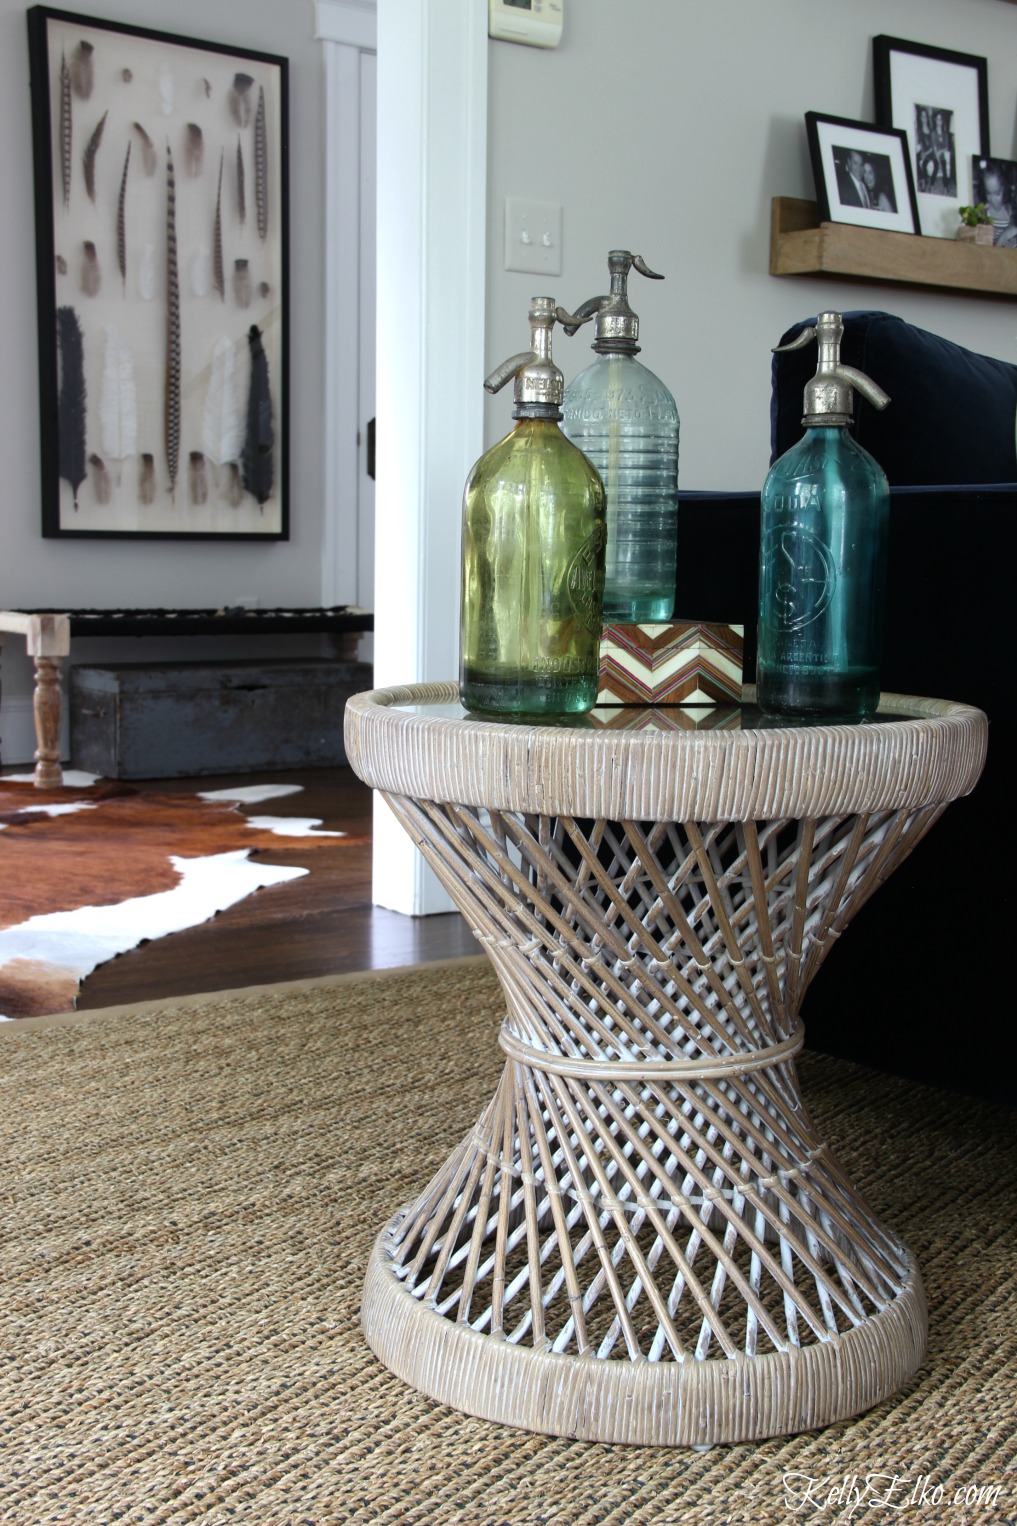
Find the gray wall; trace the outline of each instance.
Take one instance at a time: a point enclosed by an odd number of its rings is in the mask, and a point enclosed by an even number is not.
[[[871,36],[884,33],[988,57],[992,153],[1016,158],[1017,6],[991,0],[671,0],[568,0],[562,44],[547,52],[501,42],[490,43],[488,358],[491,366],[525,346],[527,303],[541,279],[503,270],[503,202],[506,194],[562,203],[564,268],[549,292],[570,309],[606,288],[606,251],[617,246],[640,252],[666,282],[632,279],[633,305],[641,318],[642,359],[674,391],[682,420],[680,483],[690,489],[748,489],[760,486],[769,461],[769,349],[792,323],[825,307],[884,309],[981,352],[1017,362],[1017,307],[995,301],[886,286],[768,275],[770,197],[814,195],[802,114],[810,109],[854,119],[874,120]],[[555,359],[569,378],[591,360],[589,328],[570,340],[556,332]],[[488,405],[488,433],[493,441],[511,424],[509,387]]]

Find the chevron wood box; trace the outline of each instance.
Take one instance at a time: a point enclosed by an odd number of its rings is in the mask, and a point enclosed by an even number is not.
[[[740,706],[725,703],[716,705],[672,705],[649,708],[620,705],[607,705],[595,707],[587,713],[587,720],[594,729],[617,731],[635,731],[668,732],[683,730],[699,731],[741,729],[742,715]]]
[[[600,650],[598,706],[658,706],[737,704],[742,698],[744,626],[679,620],[664,624],[611,624],[603,628]]]

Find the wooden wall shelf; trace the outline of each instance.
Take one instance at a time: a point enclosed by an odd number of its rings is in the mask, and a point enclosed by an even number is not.
[[[889,232],[833,222],[820,222],[817,203],[797,198],[777,197],[772,199],[771,220],[770,273],[777,276],[814,275],[942,289],[1012,300],[1017,299],[1017,250],[978,246],[946,239]]]

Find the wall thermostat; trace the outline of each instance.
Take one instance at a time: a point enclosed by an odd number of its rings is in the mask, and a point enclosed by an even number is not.
[[[561,41],[564,0],[489,0],[489,37],[544,48],[553,48]]]

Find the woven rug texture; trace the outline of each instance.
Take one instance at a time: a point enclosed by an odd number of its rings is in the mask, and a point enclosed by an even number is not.
[[[1004,1523],[1017,1521],[1017,1226],[1012,1115],[807,1052],[800,1063],[805,1098],[832,1147],[877,1212],[908,1241],[920,1264],[931,1308],[928,1361],[898,1396],[857,1419],[801,1436],[698,1452],[596,1445],[525,1433],[449,1411],[409,1389],[379,1364],[361,1338],[358,1310],[364,1268],[376,1234],[467,1132],[492,1092],[500,1067],[496,1035],[504,1005],[492,974],[474,961],[168,1004],[29,1030],[11,1023],[0,1035],[0,1521],[35,1526],[122,1522],[368,1523],[379,1526],[689,1526],[797,1521]]]

